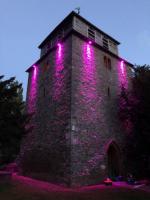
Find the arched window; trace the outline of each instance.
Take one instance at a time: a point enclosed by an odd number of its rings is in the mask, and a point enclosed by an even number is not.
[[[107,59],[108,69],[111,70],[111,59],[109,58]]]
[[[107,69],[107,58],[108,57],[104,56],[104,65]]]
[[[46,95],[46,90],[44,86],[43,91],[43,97],[47,96]]]
[[[108,87],[107,90],[108,97],[110,97],[110,87]]]
[[[108,164],[108,174],[110,178],[114,179],[118,176],[120,175],[121,171],[121,160],[120,149],[118,145],[117,146],[116,142],[112,141],[109,145],[107,150]]]
[[[42,67],[42,69],[43,73],[47,72],[49,65],[49,61],[47,59],[46,63],[45,61]]]
[[[111,70],[111,66],[112,68],[111,63],[111,59],[106,56],[104,56],[104,66],[110,70]]]

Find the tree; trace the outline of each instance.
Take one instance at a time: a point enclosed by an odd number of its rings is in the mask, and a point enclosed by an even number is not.
[[[26,132],[25,128],[25,124],[27,120],[27,116],[24,113],[24,104],[22,96],[22,84],[19,84],[15,79],[15,77],[11,77],[11,78],[7,80],[3,80],[4,76],[0,76],[0,162],[1,164],[8,163],[14,160],[19,152],[20,148],[20,143],[22,138]]]
[[[150,66],[146,65],[142,66],[136,66],[135,71],[135,75],[132,80],[132,89],[128,92],[123,86],[121,92],[119,99],[120,99],[119,114],[121,122],[123,126],[126,131],[126,144],[127,148],[126,150],[128,161],[128,163],[131,169],[135,174],[137,177],[141,177],[145,176],[146,177],[150,176],[150,120]]]

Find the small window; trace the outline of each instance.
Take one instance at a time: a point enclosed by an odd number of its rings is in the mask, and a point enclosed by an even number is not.
[[[44,86],[43,91],[43,95],[45,98],[46,94],[46,90]]]
[[[42,71],[43,73],[47,72],[49,65],[49,60],[48,60],[44,62],[42,67]]]
[[[88,38],[89,38],[95,41],[95,30],[91,27],[89,27],[88,30]]]
[[[104,56],[104,65],[107,69],[107,58],[108,57]]]
[[[108,50],[109,48],[108,41],[107,37],[103,36],[103,47]]]
[[[111,70],[111,59],[109,58],[107,59],[108,69]]]
[[[107,94],[109,98],[110,96],[110,87],[107,88]]]
[[[104,66],[110,70],[111,70],[111,59],[106,56],[104,56]]]

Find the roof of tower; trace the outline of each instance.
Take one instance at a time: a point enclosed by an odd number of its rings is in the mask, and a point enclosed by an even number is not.
[[[82,20],[83,21],[90,26],[94,27],[95,29],[106,36],[117,44],[119,45],[121,43],[119,42],[115,39],[106,33],[101,30],[90,22],[75,12],[73,10],[68,16],[64,18],[64,20],[59,23],[55,28],[42,42],[39,46],[39,48],[43,48],[42,47],[49,39],[52,35],[62,27],[63,27],[65,23],[69,21],[69,20],[73,18],[73,16],[75,16]]]

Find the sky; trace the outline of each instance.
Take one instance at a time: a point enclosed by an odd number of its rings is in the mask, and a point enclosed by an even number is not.
[[[150,64],[150,0],[0,0],[0,75],[5,75],[5,79],[14,76],[19,82],[23,83],[24,93],[24,99],[26,95],[27,81],[28,75],[25,71],[28,67],[32,65],[35,61],[39,59],[40,53],[38,46],[53,29],[73,10],[77,7],[80,7],[81,11],[80,15],[82,16],[102,30],[113,37],[120,42],[119,51],[120,56],[132,63],[139,65]]]

